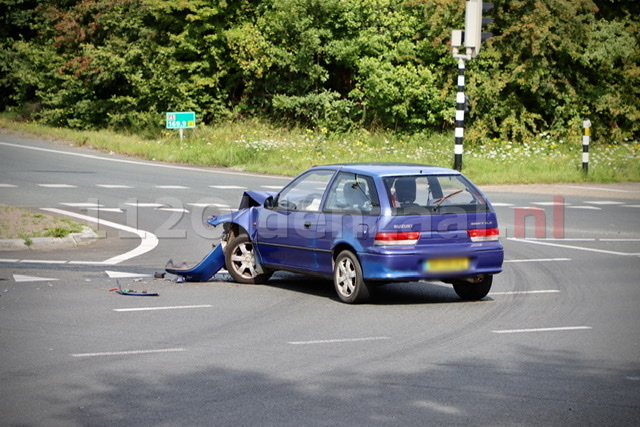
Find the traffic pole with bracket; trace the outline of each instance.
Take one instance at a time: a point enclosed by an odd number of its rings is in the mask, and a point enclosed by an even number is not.
[[[465,82],[465,61],[461,57],[458,61],[458,74],[457,81],[458,89],[456,97],[455,137],[454,156],[454,169],[461,171],[462,167],[463,148],[464,136],[464,126],[466,103],[466,99],[464,90]]]

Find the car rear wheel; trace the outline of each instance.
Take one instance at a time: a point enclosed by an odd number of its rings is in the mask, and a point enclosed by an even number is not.
[[[485,297],[491,289],[493,277],[492,275],[485,275],[482,280],[478,282],[458,281],[453,281],[453,286],[455,291],[460,298],[464,300],[479,300]]]
[[[334,285],[337,293],[340,300],[346,303],[358,303],[366,301],[369,297],[369,290],[364,280],[361,266],[356,256],[351,251],[345,250],[339,253],[335,261],[334,272]]]
[[[258,272],[258,268],[256,260],[256,256],[253,244],[247,234],[240,234],[229,242],[225,249],[225,264],[229,273],[236,282],[246,284],[258,284],[266,282],[271,275],[271,272]]]

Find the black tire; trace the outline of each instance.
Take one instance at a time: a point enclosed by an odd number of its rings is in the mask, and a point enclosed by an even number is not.
[[[455,291],[460,298],[464,300],[473,301],[479,300],[488,295],[492,285],[493,275],[485,275],[482,281],[473,283],[465,281],[456,281],[452,283]]]
[[[260,274],[256,270],[257,265],[253,245],[247,234],[242,234],[230,240],[225,249],[225,264],[229,273],[236,282],[244,284],[260,284],[266,282],[270,277],[272,273],[266,271]]]
[[[365,302],[369,297],[369,290],[364,280],[361,266],[356,256],[350,250],[345,250],[339,253],[335,261],[334,272],[334,287],[341,301],[351,304]]]

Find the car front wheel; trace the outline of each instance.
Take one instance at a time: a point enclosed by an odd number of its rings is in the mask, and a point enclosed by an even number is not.
[[[485,297],[489,292],[491,290],[493,275],[485,275],[480,282],[456,281],[453,282],[454,290],[461,299],[470,301],[475,300],[479,300]]]
[[[252,242],[246,234],[241,234],[234,238],[227,244],[225,252],[225,264],[229,273],[236,282],[246,284],[258,284],[266,282],[271,275],[271,272],[258,272],[255,250]]]
[[[361,266],[356,256],[351,251],[345,250],[339,253],[335,261],[334,272],[334,285],[337,293],[340,300],[346,303],[358,303],[366,301],[369,297],[369,290],[364,280]]]

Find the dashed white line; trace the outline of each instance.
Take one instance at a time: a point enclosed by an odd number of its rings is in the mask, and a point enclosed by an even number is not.
[[[68,184],[38,184],[38,186],[46,188],[77,188],[77,186]]]
[[[100,208],[104,207],[104,205],[97,203],[87,202],[69,203],[65,202],[63,203],[59,203],[62,205],[71,207],[86,208]]]
[[[136,207],[141,208],[148,208],[146,207],[153,208],[166,207],[167,205],[166,204],[154,203],[142,203],[134,202],[136,203],[126,202],[128,203],[124,203],[124,205]]]
[[[565,206],[566,208],[573,209],[592,210],[601,210],[603,209],[596,206]]]
[[[121,312],[126,312],[145,311],[168,310],[186,309],[207,308],[211,308],[213,305],[206,304],[204,305],[200,305],[178,306],[167,306],[151,307],[129,308],[119,309],[115,309],[112,311]]]
[[[533,290],[529,291],[515,291],[495,292],[491,292],[491,295],[517,295],[536,294],[557,293],[558,293],[562,292],[559,290]]]
[[[247,187],[232,185],[210,185],[209,188],[222,189],[243,189],[247,188]]]
[[[48,278],[32,276],[14,274],[13,276],[14,280],[16,283],[27,282],[33,282],[52,281],[56,281],[60,279],[54,278]]]
[[[0,183],[0,188],[14,188],[18,187],[16,185]]]
[[[288,344],[295,345],[309,345],[316,344],[339,343],[357,342],[370,341],[387,340],[392,339],[389,337],[364,337],[360,338],[338,339],[319,340],[305,341],[294,341],[288,342]]]
[[[632,192],[628,190],[614,189],[597,187],[593,187],[573,186],[566,186],[567,188],[571,188],[587,190],[592,190],[605,191],[614,192],[627,193]]]
[[[542,332],[551,332],[566,331],[589,330],[593,327],[585,326],[574,326],[572,327],[561,327],[541,328],[519,329],[495,330],[491,331],[492,333],[501,334],[521,333]]]
[[[189,189],[189,187],[178,185],[157,185],[156,188],[161,189]]]
[[[592,204],[597,205],[621,205],[625,204],[624,202],[614,201],[584,201],[584,203]]]
[[[519,263],[538,262],[554,262],[567,261],[571,261],[571,258],[546,258],[542,259],[522,259],[504,260],[504,263]]]
[[[110,278],[145,278],[152,277],[152,275],[150,274],[136,273],[113,271],[106,270],[105,272],[108,276]]]
[[[183,348],[169,348],[167,349],[145,350],[122,351],[116,352],[83,353],[71,354],[72,357],[80,358],[83,357],[90,357],[113,356],[132,355],[136,355],[160,353],[183,352],[187,350]]]

